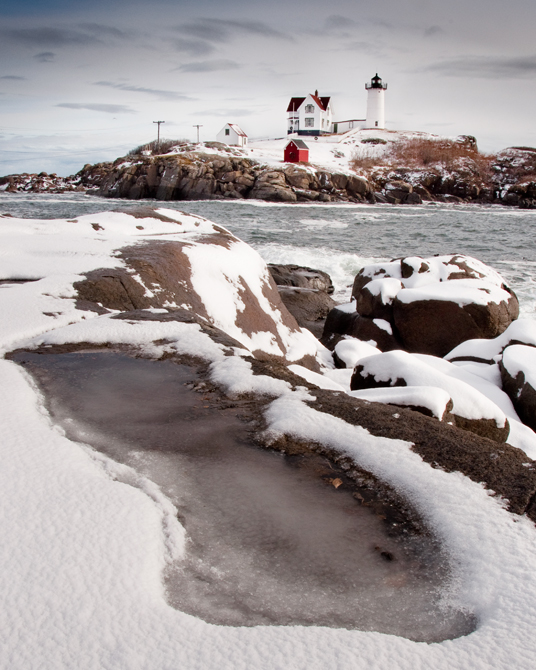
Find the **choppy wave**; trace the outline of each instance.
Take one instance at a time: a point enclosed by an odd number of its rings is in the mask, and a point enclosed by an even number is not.
[[[476,257],[498,270],[519,296],[522,317],[536,318],[536,210],[522,210],[496,206],[426,204],[416,207],[341,203],[301,203],[289,205],[259,201],[187,201],[175,202],[111,200],[83,194],[9,194],[2,192],[0,196],[0,212],[27,218],[72,218],[79,215],[114,209],[126,210],[144,205],[171,208],[203,216],[224,226],[256,248],[268,262],[300,264],[325,270],[332,276],[338,301],[348,299],[355,274],[366,264],[378,260],[411,255],[430,256],[436,254],[461,253]]]

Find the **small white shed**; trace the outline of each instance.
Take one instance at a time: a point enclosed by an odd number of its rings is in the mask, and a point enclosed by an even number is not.
[[[230,146],[236,146],[243,147],[247,145],[248,136],[244,132],[237,124],[227,123],[217,135],[216,138],[218,142],[221,142]]]

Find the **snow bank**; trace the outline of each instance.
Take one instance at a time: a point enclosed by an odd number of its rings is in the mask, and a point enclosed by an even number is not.
[[[459,345],[446,355],[445,358],[451,361],[456,359],[471,358],[487,361],[499,360],[504,349],[512,343],[529,345],[536,347],[536,322],[531,319],[521,319],[513,322],[509,326],[502,334],[495,338],[490,340],[480,339],[467,340]]]
[[[449,394],[444,390],[438,387],[416,386],[406,386],[404,387],[381,388],[357,390],[348,392],[350,396],[373,402],[377,402],[397,405],[427,408],[433,416],[440,420],[442,420],[447,409],[447,406],[451,399]]]
[[[430,300],[446,301],[455,303],[460,307],[472,304],[485,305],[492,303],[498,304],[508,301],[511,296],[507,291],[484,281],[473,279],[456,279],[446,282],[421,285],[416,288],[401,289],[396,295],[398,300],[406,304],[417,301]]]
[[[444,390],[453,401],[453,413],[461,417],[472,420],[491,419],[500,427],[505,427],[506,417],[502,410],[479,391],[460,379],[445,373],[445,368],[439,370],[436,362],[445,363],[448,368],[448,363],[432,356],[415,355],[402,351],[393,351],[361,359],[358,364],[362,367],[361,376],[373,376],[376,382],[388,382],[393,387],[397,379],[402,379],[410,386],[432,386]],[[458,369],[452,366],[454,375],[458,375]]]
[[[359,360],[364,357],[380,354],[381,351],[367,342],[353,338],[349,338],[339,341],[334,349],[335,353],[346,366],[353,369]]]

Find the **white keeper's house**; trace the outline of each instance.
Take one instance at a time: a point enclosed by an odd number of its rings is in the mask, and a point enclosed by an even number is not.
[[[232,146],[246,147],[248,140],[248,136],[237,124],[227,123],[216,136],[217,141]]]
[[[287,110],[288,117],[287,122],[287,134],[291,134],[317,136],[327,134],[342,134],[355,129],[371,129],[376,128],[385,129],[385,93],[387,86],[377,74],[365,86],[367,93],[367,106],[366,119],[352,119],[340,121],[333,121],[333,111],[330,97],[319,97],[318,91],[305,97],[291,97]]]
[[[318,90],[313,94],[309,94],[305,97],[292,97],[287,108],[288,116],[288,134],[293,134],[315,136],[332,133],[332,106],[330,97],[319,97]]]

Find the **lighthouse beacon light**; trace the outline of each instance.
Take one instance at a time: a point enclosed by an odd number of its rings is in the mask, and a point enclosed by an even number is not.
[[[377,74],[372,78],[370,83],[364,84],[368,92],[366,121],[365,128],[385,128],[385,92],[387,88],[387,84],[382,82],[382,79]]]

